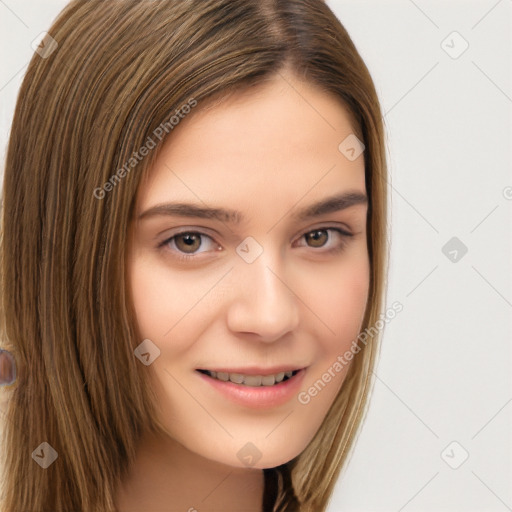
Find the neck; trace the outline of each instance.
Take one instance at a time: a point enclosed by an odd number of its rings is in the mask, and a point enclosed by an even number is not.
[[[118,491],[116,498],[116,505],[118,512],[138,512],[142,510],[160,511],[169,510],[188,512],[233,511],[261,512],[264,486],[263,471],[259,469],[231,467],[205,458],[189,450],[169,436],[158,436],[154,434],[147,434],[141,441],[138,450],[136,460]]]

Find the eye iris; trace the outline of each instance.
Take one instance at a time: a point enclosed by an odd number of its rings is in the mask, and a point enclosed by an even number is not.
[[[326,242],[328,237],[327,234],[326,230],[316,230],[307,234],[306,237],[308,242],[313,242],[312,246],[315,247],[322,247]]]
[[[199,235],[195,234],[183,234],[176,237],[175,241],[176,245],[180,251],[192,253],[196,251],[200,246],[201,244]],[[183,242],[185,244],[184,246],[179,242]],[[193,245],[198,242],[198,244],[194,247]]]

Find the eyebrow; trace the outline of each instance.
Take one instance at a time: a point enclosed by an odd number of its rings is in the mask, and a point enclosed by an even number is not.
[[[243,214],[239,211],[222,208],[204,207],[197,204],[189,203],[181,203],[168,203],[155,205],[141,213],[138,218],[139,220],[158,215],[163,215],[185,217],[196,217],[206,219],[212,219],[224,222],[238,224],[245,220]],[[350,191],[335,195],[319,201],[308,206],[292,214],[292,218],[301,221],[309,220],[319,216],[344,210],[356,205],[364,205],[368,203],[368,197],[363,193],[356,191]]]

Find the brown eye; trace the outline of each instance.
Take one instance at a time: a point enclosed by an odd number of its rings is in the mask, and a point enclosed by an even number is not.
[[[201,253],[206,253],[221,249],[210,236],[202,232],[188,231],[182,231],[161,242],[158,246],[158,248],[164,250],[173,257],[183,260],[192,260],[196,258],[199,258]]]
[[[323,229],[321,230],[315,230],[304,235],[308,244],[312,247],[321,247],[325,245],[329,238],[328,233],[327,235],[327,230]]]
[[[312,249],[322,249],[322,250],[311,251],[320,254],[333,254],[341,251],[348,245],[349,241],[354,235],[350,232],[336,227],[322,227],[305,233],[299,238],[300,246],[304,247],[308,247]]]
[[[201,238],[199,234],[191,233],[185,233],[183,234],[177,235],[174,237],[176,246],[182,252],[191,254],[197,251],[201,245]]]

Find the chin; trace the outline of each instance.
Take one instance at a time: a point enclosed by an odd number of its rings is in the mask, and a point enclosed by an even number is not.
[[[277,443],[261,442],[256,441],[254,442],[249,441],[241,443],[235,441],[221,450],[215,450],[204,455],[217,462],[234,467],[240,468],[265,469],[276,467],[284,464],[290,461],[296,457],[303,451],[307,444],[303,444],[290,446],[284,439],[278,439]]]

